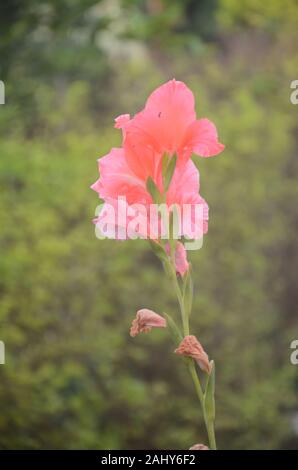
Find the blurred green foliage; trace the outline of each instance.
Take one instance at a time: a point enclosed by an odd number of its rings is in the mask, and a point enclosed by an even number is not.
[[[137,309],[144,307],[178,314],[175,299],[158,263],[145,241],[131,242],[97,241],[91,220],[98,200],[88,187],[97,177],[96,158],[120,143],[119,133],[112,128],[112,119],[120,113],[138,111],[151,89],[172,77],[186,81],[196,94],[198,115],[214,119],[227,150],[215,159],[196,159],[201,175],[201,192],[210,205],[210,226],[201,251],[188,253],[194,267],[195,303],[191,327],[217,365],[217,433],[220,448],[296,448],[297,438],[293,424],[297,411],[297,369],[289,363],[291,340],[297,338],[297,198],[297,109],[290,102],[290,82],[297,78],[297,37],[294,25],[298,10],[295,0],[266,2],[221,0],[217,2],[197,1],[33,1],[2,1],[0,57],[2,77],[6,86],[6,104],[0,107],[1,152],[0,167],[0,245],[0,339],[6,343],[6,364],[0,367],[0,448],[84,448],[111,449],[188,448],[196,442],[206,442],[204,428],[192,385],[181,360],[172,354],[173,346],[165,330],[131,339],[127,331]]]

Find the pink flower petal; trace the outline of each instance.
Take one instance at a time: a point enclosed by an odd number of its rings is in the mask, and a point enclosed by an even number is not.
[[[105,200],[109,198],[117,199],[118,196],[125,196],[128,204],[137,203],[142,203],[146,204],[151,202],[151,196],[147,193],[145,182],[139,178],[132,172],[128,166],[124,156],[124,152],[122,148],[112,148],[109,154],[99,159],[98,163],[100,175],[100,179],[95,182],[91,187],[94,190],[99,193],[100,197]]]
[[[129,121],[130,119],[130,115],[128,114],[123,114],[115,118],[115,123],[114,127],[118,129],[122,129]]]
[[[119,199],[107,198],[105,203],[102,206],[99,214],[93,221],[100,236],[104,236],[111,239],[121,240],[125,240],[133,238],[147,238],[149,233],[147,213],[142,205],[142,211],[137,204],[138,209],[133,205],[129,205],[124,198],[119,197]],[[136,224],[133,222],[137,219],[138,223]],[[156,238],[157,236],[152,235],[152,238]]]
[[[194,97],[192,92],[183,82],[172,79],[155,90],[149,97],[146,103],[144,112],[140,117],[139,125],[147,131],[159,144],[163,151],[171,153],[175,152],[181,145],[187,127],[195,120],[196,116],[194,108]]]
[[[179,236],[186,236],[191,239],[200,239],[208,230],[208,205],[204,199],[199,195],[199,172],[192,160],[190,160],[184,165],[177,165],[168,191],[166,200],[169,207],[176,205],[180,208],[183,225],[179,233]]]
[[[197,120],[191,124],[187,131],[185,138],[184,145],[189,148],[191,148],[193,152],[203,157],[208,157],[216,155],[224,150],[225,146],[218,141],[218,137],[216,128],[214,124],[209,120],[204,118],[204,119]]]
[[[131,125],[130,124],[126,130],[123,146],[125,151],[125,157],[129,167],[134,174],[145,182],[150,175],[154,180],[159,179],[159,185],[161,181],[161,165],[162,153],[158,152],[155,147],[151,144],[148,136],[143,132]]]
[[[144,110],[135,115],[129,122],[125,129],[126,139],[125,137],[124,146],[129,165],[134,172],[140,176],[143,172],[140,168],[148,167],[149,163],[152,158],[152,153],[157,152],[160,159],[165,151],[171,155],[181,150],[186,132],[191,123],[195,121],[196,117],[194,107],[194,98],[190,89],[181,81],[171,80],[155,90],[149,97],[146,103]],[[189,150],[185,159],[190,157],[191,153]],[[151,172],[152,177],[152,168],[150,168]],[[148,175],[148,171],[144,174]]]
[[[200,176],[198,170],[193,162],[194,161],[189,160],[185,165],[177,165],[169,188],[167,194],[167,203],[171,205],[172,204],[177,203],[181,204],[186,203],[190,203],[197,194],[198,194],[200,185],[199,180]]]

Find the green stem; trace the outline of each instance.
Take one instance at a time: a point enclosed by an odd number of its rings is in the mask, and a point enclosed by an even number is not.
[[[195,364],[193,359],[190,359],[188,363],[188,368],[193,381],[196,393],[200,402],[203,413],[204,420],[207,431],[209,442],[210,447],[212,450],[216,450],[216,442],[214,428],[214,423],[208,420],[205,412],[204,395],[198,375],[196,369]],[[171,274],[171,278],[173,285],[178,301],[180,307],[181,317],[183,328],[183,334],[186,336],[190,334],[189,321],[188,315],[186,314],[183,296],[177,278],[175,264],[175,246],[170,241],[170,259],[168,264],[169,270]]]
[[[217,450],[215,434],[214,425],[214,423],[208,423],[210,424],[206,424],[207,428],[208,436],[210,444],[210,449],[213,450]]]
[[[195,365],[193,360],[191,360],[188,367],[192,378],[197,395],[201,404],[202,410],[203,410],[204,420],[207,431],[210,447],[212,450],[216,450],[216,442],[213,422],[209,422],[206,416],[205,412],[204,401],[204,397],[200,382],[196,371]]]

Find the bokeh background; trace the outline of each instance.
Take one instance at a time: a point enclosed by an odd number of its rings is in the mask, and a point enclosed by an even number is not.
[[[202,249],[189,255],[194,267],[195,301],[191,326],[217,365],[217,435],[220,449],[273,449],[298,448],[298,368],[290,364],[290,342],[298,337],[297,314],[298,210],[297,107],[290,102],[290,82],[298,78],[297,22],[298,5],[296,0],[123,0],[2,0],[0,20],[0,78],[6,85],[6,104],[0,107],[1,154],[0,159],[0,338],[6,344],[6,364],[0,367],[0,448],[5,449],[186,449],[197,442],[206,442],[204,427],[192,385],[181,360],[172,353],[173,345],[165,330],[131,339],[128,333],[131,320],[140,307],[177,312],[175,299],[161,268],[145,241],[132,242],[98,241],[91,221],[99,199],[88,187],[97,179],[97,158],[120,143],[119,131],[113,129],[114,116],[139,111],[150,91],[172,77],[183,80],[195,91],[198,117],[207,116],[215,122],[227,150],[213,159],[195,159],[201,174],[201,192],[210,205],[210,226]]]

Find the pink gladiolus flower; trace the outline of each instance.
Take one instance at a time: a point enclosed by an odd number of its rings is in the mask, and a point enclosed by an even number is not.
[[[209,374],[211,373],[212,367],[207,354],[204,350],[202,346],[195,336],[189,335],[184,337],[178,348],[174,352],[177,354],[193,358],[199,365],[201,369]]]
[[[145,217],[144,212],[144,208],[147,212],[147,217],[150,212],[150,206],[153,202],[151,197],[146,188],[146,181],[136,175],[128,165],[125,156],[125,151],[121,148],[113,148],[110,153],[98,160],[98,164],[100,177],[91,187],[107,203],[114,206],[118,213],[120,209],[117,206],[117,201],[119,197],[125,197],[126,201],[126,206],[121,205],[121,210],[127,214],[126,221],[128,222],[121,227],[121,231],[124,233],[128,223],[132,218],[139,215],[141,219]],[[208,230],[208,206],[204,199],[199,195],[199,173],[196,167],[192,161],[188,161],[186,165],[176,167],[171,183],[166,195],[166,204],[169,209],[175,204],[182,210],[181,215],[182,220],[184,205],[188,205],[190,209],[190,214],[184,214],[189,219],[189,223],[181,225],[179,232],[179,236],[185,235],[192,239],[200,239]],[[144,238],[157,238],[158,234],[153,237],[154,230],[148,221],[146,228],[142,230],[140,235]],[[161,171],[155,175],[155,182],[161,192],[163,192]],[[202,208],[202,215],[195,220],[195,209],[200,204]],[[103,217],[104,211],[95,220],[96,224]],[[111,236],[111,238],[129,238],[127,234],[120,237]],[[115,231],[111,225],[110,233]]]
[[[189,447],[189,450],[209,450],[209,449],[206,445],[202,444],[197,444],[193,445],[190,449]]]
[[[224,149],[224,145],[219,142],[215,125],[206,118],[197,120],[194,105],[194,97],[190,89],[182,82],[173,79],[159,87],[149,96],[144,109],[131,119],[126,114],[123,120],[123,115],[116,119],[117,126],[123,129],[125,155],[128,164],[135,174],[142,178],[153,177],[152,160],[158,158],[157,166],[159,164],[162,156],[166,152],[171,156],[177,152],[178,158],[178,164],[188,161],[193,153],[204,157],[208,157],[218,154]]]
[[[177,242],[176,244],[175,251],[175,262],[176,272],[180,274],[182,276],[187,272],[189,268],[189,264],[187,260],[186,251],[184,246],[181,242]],[[170,255],[170,246],[167,242],[166,248],[167,254]]]
[[[163,328],[167,326],[166,321],[163,317],[149,309],[142,309],[137,312],[136,318],[133,320],[130,332],[130,336],[134,337],[141,332],[149,332],[153,328],[157,327],[158,328]]]
[[[121,239],[129,238],[128,223],[135,218],[139,217],[142,222],[142,226],[137,233],[139,237],[157,239],[161,232],[161,226],[159,222],[155,223],[146,219],[143,208],[147,209],[147,219],[150,206],[153,202],[151,196],[147,190],[146,183],[150,175],[162,195],[164,193],[162,173],[162,156],[165,150],[171,155],[176,151],[180,159],[177,164],[169,187],[166,194],[165,201],[169,212],[175,205],[180,211],[180,223],[178,237],[185,236],[192,240],[201,238],[208,230],[208,205],[199,193],[199,173],[193,162],[189,158],[192,152],[205,145],[209,150],[201,151],[201,154],[215,154],[221,148],[217,141],[215,127],[207,120],[196,121],[193,95],[184,83],[172,80],[154,91],[148,99],[144,110],[131,119],[129,114],[124,114],[115,119],[115,128],[122,128],[124,139],[123,148],[114,148],[104,157],[98,161],[100,177],[92,187],[107,204],[94,221],[100,224],[106,213],[109,205],[114,207],[117,215],[117,222],[108,221],[106,234],[112,238]],[[121,207],[116,206],[119,197],[125,198],[125,203],[121,203]],[[180,247],[181,263],[186,264],[183,258],[183,253]],[[186,272],[183,267],[177,272]],[[136,205],[143,205],[142,209]],[[183,223],[187,218],[187,224]]]
[[[187,316],[190,312],[192,296],[186,295],[191,285],[191,274],[186,252],[191,240],[195,241],[193,249],[201,247],[202,237],[208,230],[208,205],[199,193],[200,187],[199,172],[191,158],[193,153],[205,157],[216,155],[224,149],[224,145],[219,142],[215,125],[207,119],[197,119],[194,107],[194,97],[190,89],[183,83],[174,79],[157,88],[149,97],[143,110],[131,118],[129,114],[122,114],[115,119],[114,127],[122,130],[123,140],[121,148],[112,148],[108,154],[98,160],[99,178],[91,187],[104,202],[96,208],[95,231],[98,238],[108,237],[120,240],[142,238],[154,240],[150,244],[153,251],[163,263],[166,271],[170,270],[174,283],[173,287],[180,305],[183,326],[189,331]],[[176,354],[194,359],[202,370],[211,375],[213,365],[196,336],[186,335],[175,350]],[[151,310],[145,308],[138,311],[131,325],[130,336],[134,337],[142,332],[147,333],[153,328],[165,328],[167,324],[166,319]],[[211,404],[206,423],[211,448],[216,449]],[[189,450],[209,450],[207,446],[195,443]],[[175,270],[177,276],[185,277],[180,283],[175,276]],[[201,403],[205,417],[206,411],[205,403]],[[171,244],[175,239],[175,250]]]

